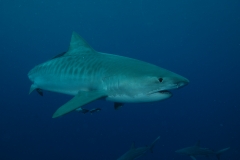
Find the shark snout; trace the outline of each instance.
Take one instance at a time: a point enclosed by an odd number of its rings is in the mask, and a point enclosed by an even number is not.
[[[189,80],[186,78],[182,76],[179,76],[179,75],[175,77],[174,80],[177,87],[178,88],[185,86],[188,84],[189,84]]]
[[[177,83],[178,88],[182,87],[188,84],[189,82],[189,80],[187,79],[185,79]]]

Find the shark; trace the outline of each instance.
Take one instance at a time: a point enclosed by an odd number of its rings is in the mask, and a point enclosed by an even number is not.
[[[175,151],[175,152],[183,155],[187,155],[191,157],[192,160],[196,160],[196,157],[194,156],[208,156],[206,157],[214,155],[216,156],[218,160],[220,160],[220,155],[224,152],[230,149],[230,147],[222,149],[218,151],[215,151],[211,149],[207,148],[201,148],[200,145],[200,141],[199,141],[193,146],[192,146],[180,149]]]
[[[32,83],[28,94],[35,90],[41,95],[43,95],[43,90],[75,96],[57,109],[51,118],[57,118],[73,111],[96,100],[103,99],[114,102],[114,108],[117,109],[122,107],[126,103],[138,103],[151,102],[163,100],[171,97],[172,93],[168,90],[176,89],[184,86],[190,83],[188,79],[180,75],[152,64],[132,58],[95,51],[84,39],[75,32],[73,32],[68,50],[41,64],[37,65],[28,72],[28,77]]]
[[[159,140],[160,136],[158,137],[154,140],[150,146],[135,148],[135,143],[133,143],[130,149],[120,157],[116,160],[132,160],[136,159],[140,157],[150,150],[152,153],[152,150],[156,142]]]

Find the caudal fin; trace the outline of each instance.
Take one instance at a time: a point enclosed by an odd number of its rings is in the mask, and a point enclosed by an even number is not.
[[[155,144],[158,140],[160,137],[160,136],[156,138],[149,147],[150,151],[153,152],[153,150],[152,150]]]
[[[220,155],[224,152],[230,149],[230,147],[226,148],[220,150],[216,152],[216,156],[218,160],[220,160]]]

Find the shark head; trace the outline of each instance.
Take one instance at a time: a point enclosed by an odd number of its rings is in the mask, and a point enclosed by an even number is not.
[[[125,102],[147,102],[158,101],[166,99],[171,97],[172,95],[169,90],[176,89],[184,86],[188,84],[189,80],[177,74],[167,70],[151,64],[141,62],[141,67],[139,67],[138,62],[130,62],[133,64],[124,64],[129,68],[117,77],[110,77],[106,80],[108,85],[109,84],[111,85],[107,87],[112,94],[110,93],[107,99],[112,101]]]
[[[161,68],[159,67],[155,73],[147,72],[141,75],[136,79],[135,78],[132,82],[134,85],[135,88],[136,86],[147,95],[155,93],[162,93],[167,92],[170,90],[179,88],[188,84],[189,82],[187,79],[179,75]]]

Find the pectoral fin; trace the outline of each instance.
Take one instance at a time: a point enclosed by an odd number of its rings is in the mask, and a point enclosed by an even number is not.
[[[191,160],[195,160],[197,159],[193,156],[189,156],[193,159]]]
[[[70,112],[77,109],[78,108],[89,103],[93,101],[101,98],[106,96],[106,95],[100,92],[96,91],[83,91],[85,92],[80,92],[74,97],[69,101],[56,110],[57,111],[53,114],[52,118],[55,118],[61,116]]]

